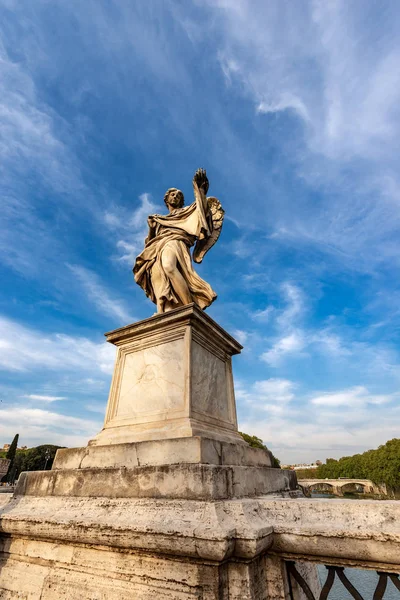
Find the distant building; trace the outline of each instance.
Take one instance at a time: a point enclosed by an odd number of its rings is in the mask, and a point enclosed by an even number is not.
[[[10,447],[10,444],[4,444],[3,447],[2,451],[8,451]],[[25,445],[20,447],[16,448],[19,450],[25,450],[29,448]]]
[[[315,469],[319,466],[315,463],[313,463],[311,464],[296,465],[292,468],[294,468],[294,470]]]
[[[285,465],[281,465],[282,470],[283,469],[300,470],[311,469],[315,469],[322,464],[321,461],[317,461],[314,463],[309,464],[303,463],[304,464]]]

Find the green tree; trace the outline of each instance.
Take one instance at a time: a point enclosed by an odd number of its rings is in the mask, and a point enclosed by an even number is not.
[[[2,479],[3,482],[11,482],[15,480],[15,467],[14,463],[18,444],[19,434],[16,434],[6,454],[6,459],[10,460],[10,461],[6,475]]]
[[[256,436],[252,436],[242,432],[238,432],[248,444],[252,447],[263,449],[269,453],[271,457],[271,464],[273,468],[280,468],[280,460],[276,458],[263,442],[261,439]]]
[[[313,469],[297,469],[295,470],[297,478],[298,479],[312,479],[319,478],[317,472],[317,468]]]
[[[390,488],[394,490],[400,489],[400,439],[393,439],[373,450],[369,450],[361,454],[357,454],[352,456],[343,457],[338,460],[332,459],[327,459],[326,464],[318,467],[317,474],[319,478],[332,478],[347,477],[353,479],[369,479],[378,485],[384,483]]]
[[[61,447],[59,446],[46,444],[40,446],[18,451],[15,460],[16,477],[18,477],[21,472],[26,471],[50,470],[52,466],[56,452]]]

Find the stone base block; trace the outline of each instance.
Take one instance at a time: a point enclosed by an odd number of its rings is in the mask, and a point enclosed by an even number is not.
[[[123,443],[147,441],[150,440],[164,440],[176,438],[202,436],[220,441],[242,445],[246,443],[237,431],[221,427],[209,421],[206,425],[201,420],[190,417],[183,417],[174,419],[162,420],[145,424],[137,423],[131,423],[123,425],[114,426],[110,425],[106,427],[97,435],[89,441],[89,446],[108,445],[114,445]]]
[[[198,436],[239,444],[245,443],[237,431],[237,423],[232,372],[232,356],[239,353],[243,347],[193,303],[107,333],[107,341],[117,346],[118,350],[103,429],[89,443],[96,446],[113,444]]]
[[[61,470],[21,473],[15,494],[41,497],[46,496],[123,498],[155,498],[213,500],[259,496],[276,492],[283,492],[296,489],[297,480],[294,472],[267,467],[256,467],[177,464],[179,465],[146,466],[127,468],[123,467],[103,469],[65,469]]]
[[[270,467],[272,463],[270,453],[261,449],[251,447],[246,444],[234,444],[201,437],[187,437],[173,439],[98,446],[90,446],[82,448],[70,448],[58,450],[53,464],[52,470],[71,469],[109,468],[170,465],[177,464],[199,464],[257,466]]]

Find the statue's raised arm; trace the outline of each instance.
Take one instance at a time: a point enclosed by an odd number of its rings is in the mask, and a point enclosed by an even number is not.
[[[208,218],[209,230],[208,235],[203,236],[199,236],[196,242],[193,253],[193,260],[197,263],[201,263],[205,255],[211,247],[215,244],[219,237],[222,228],[224,217],[224,211],[220,202],[216,197],[206,197],[209,186],[208,178],[204,169],[198,169],[194,175],[193,182],[195,200],[202,203],[204,211]]]
[[[205,169],[198,169],[193,177],[194,201],[189,207],[184,207],[184,197],[182,191],[171,187],[164,196],[164,201],[169,211],[168,215],[150,215],[148,219],[149,231],[143,252],[137,257],[133,270],[136,282],[143,288],[146,294],[157,306],[157,312],[164,312],[193,302],[203,309],[210,305],[217,296],[208,283],[201,279],[194,270],[189,248],[196,244],[193,255],[195,262],[201,262],[205,254],[216,243],[221,230],[224,212],[219,201],[215,198],[206,196],[209,184]]]

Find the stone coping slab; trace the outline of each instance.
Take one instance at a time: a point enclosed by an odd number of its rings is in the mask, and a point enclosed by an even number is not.
[[[250,558],[268,550],[281,556],[334,564],[343,564],[396,571],[400,568],[400,504],[395,501],[319,500],[286,497],[282,494],[251,499],[238,499],[213,502],[208,501],[137,499],[76,498],[15,496],[0,512],[0,532],[15,536],[94,545],[221,561],[231,556]]]
[[[270,467],[272,463],[270,452],[242,444],[236,444],[198,437],[183,438],[98,446],[89,446],[82,448],[67,448],[58,450],[53,464],[52,470],[73,469],[134,467],[143,466],[154,466],[178,464],[203,464],[249,466],[263,466]]]
[[[267,467],[255,467],[200,465],[184,465],[145,466],[129,468],[89,469],[81,470],[77,469],[48,471],[26,472],[21,474],[14,495],[44,496],[128,498],[163,498],[213,500],[229,498],[252,497],[265,494],[296,489],[297,481],[294,472]]]
[[[149,500],[47,497],[45,501],[43,497],[17,496],[0,513],[0,533],[6,533],[16,537],[22,536],[32,538],[104,546],[125,549],[136,549],[164,554],[222,561],[232,555],[250,558],[266,550],[272,543],[272,528],[261,520],[240,501],[237,509],[231,516],[228,505],[222,503],[181,500]]]
[[[231,354],[239,354],[243,348],[241,344],[231,336],[207,314],[193,303],[172,310],[165,313],[156,314],[151,317],[109,332],[104,334],[108,342],[118,345],[127,339],[142,338],[147,338],[150,334],[162,329],[173,328],[181,324],[186,325],[190,324],[195,328],[209,334],[211,329],[214,339],[218,338],[219,343],[223,344]]]

